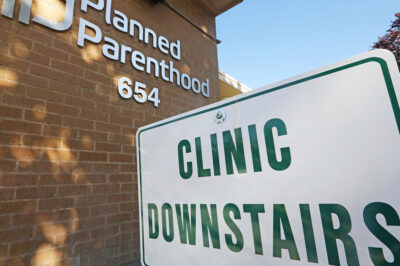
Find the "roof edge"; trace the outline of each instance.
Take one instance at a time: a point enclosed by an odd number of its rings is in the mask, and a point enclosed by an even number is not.
[[[242,92],[242,93],[249,92],[252,90],[252,89],[237,80],[224,72],[221,70],[219,70],[219,79],[225,82],[230,85],[234,88]]]

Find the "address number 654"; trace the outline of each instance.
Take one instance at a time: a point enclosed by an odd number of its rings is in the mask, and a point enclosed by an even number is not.
[[[139,103],[144,103],[147,101],[153,102],[154,107],[158,107],[160,102],[159,98],[158,89],[159,88],[153,88],[149,94],[147,96],[146,88],[146,84],[136,81],[135,80],[133,89],[132,91],[132,86],[133,82],[127,77],[121,77],[118,82],[118,92],[121,97],[125,99],[129,99],[133,97],[134,100]]]

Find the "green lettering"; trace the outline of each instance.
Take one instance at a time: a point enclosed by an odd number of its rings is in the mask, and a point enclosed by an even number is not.
[[[158,210],[156,204],[150,203],[148,205],[148,213],[149,231],[149,237],[153,239],[157,239],[159,234],[158,212]],[[153,227],[153,223],[154,221],[154,225]]]
[[[374,247],[369,247],[369,252],[372,262],[376,265],[400,265],[400,243],[398,239],[397,239],[378,223],[376,217],[379,213],[384,217],[388,226],[400,226],[400,221],[399,216],[395,209],[391,206],[385,203],[379,202],[374,202],[367,205],[364,209],[363,213],[364,221],[366,225],[370,232],[386,246],[387,246],[392,253],[394,258],[393,262],[389,262],[385,260],[384,254],[382,248]]]
[[[200,208],[201,214],[202,225],[203,243],[204,247],[209,247],[209,238],[208,233],[210,234],[212,242],[213,248],[220,249],[219,227],[218,226],[217,213],[216,206],[217,205],[213,204],[210,205],[211,209],[211,219],[210,217],[207,206],[206,204],[200,204]]]
[[[248,126],[249,136],[250,140],[250,144],[253,162],[253,166],[254,172],[260,172],[262,171],[260,155],[258,142],[256,129],[256,125],[253,124]]]
[[[307,255],[308,262],[318,263],[318,259],[315,240],[312,222],[309,204],[300,204],[299,207],[300,207],[300,211],[302,222],[304,236]]]
[[[193,172],[193,169],[192,162],[189,162],[185,165],[187,166],[187,170],[185,170],[185,166],[183,152],[184,147],[186,151],[186,153],[190,153],[191,152],[191,148],[190,143],[188,140],[184,139],[185,140],[180,141],[178,145],[178,151],[179,171],[180,175],[183,179],[187,179],[191,177]]]
[[[221,171],[220,170],[220,165],[218,147],[217,136],[215,133],[210,135],[212,150],[213,167],[214,171],[214,176],[220,176]]]
[[[246,173],[246,167],[244,149],[243,144],[242,133],[240,128],[233,129],[235,133],[236,147],[231,134],[229,130],[222,132],[223,136],[224,148],[225,159],[227,170],[227,174],[234,174],[232,156],[234,160],[239,174],[240,173]]]
[[[287,214],[284,204],[274,204],[273,209],[273,256],[281,258],[282,256],[282,249],[287,249],[291,260],[300,260],[299,254],[297,248],[293,234]],[[281,225],[282,223],[282,228],[286,239],[282,239],[281,232]]]
[[[283,121],[277,118],[268,121],[264,126],[264,134],[267,152],[268,162],[272,169],[279,171],[285,170],[290,166],[291,162],[291,155],[289,147],[280,148],[282,160],[279,162],[277,158],[273,136],[272,130],[276,127],[278,136],[287,135],[286,127]]]
[[[262,244],[260,229],[259,218],[258,214],[261,213],[265,213],[265,209],[263,204],[244,204],[243,207],[244,212],[250,213],[251,221],[252,225],[253,237],[255,252],[255,254],[259,255],[263,255],[263,251]]]
[[[203,165],[201,141],[200,137],[196,137],[198,138],[195,138],[196,151],[197,167],[198,173],[198,177],[206,177],[211,176],[211,170],[209,169],[205,169]]]
[[[344,206],[337,204],[320,204],[319,206],[321,215],[322,225],[324,233],[326,248],[328,256],[328,261],[330,265],[340,265],[337,243],[337,240],[341,240],[344,246],[346,256],[347,264],[350,266],[359,266],[359,261],[356,246],[354,241],[349,234],[351,230],[352,225],[350,216],[348,212]],[[336,230],[333,224],[332,214],[336,215],[339,221],[339,226]]]
[[[162,219],[163,235],[164,239],[168,242],[170,242],[173,240],[174,236],[173,217],[172,208],[170,204],[166,203],[164,203],[161,210],[162,214]],[[168,231],[167,228],[167,218],[168,220]]]
[[[179,204],[175,204],[176,211],[177,215],[177,220],[180,237],[180,240],[182,244],[187,244],[187,240],[189,237],[189,244],[194,245],[196,244],[196,206],[195,204],[191,204],[191,210],[189,215],[189,209],[187,204],[183,204],[183,218],[182,215],[181,207]],[[190,216],[190,220],[189,222],[189,218]]]
[[[234,252],[240,252],[243,248],[244,243],[243,242],[243,236],[240,230],[233,220],[236,219],[240,219],[241,217],[239,208],[234,204],[230,203],[225,205],[223,212],[224,219],[227,225],[233,233],[234,234],[236,239],[236,243],[234,243],[233,238],[231,234],[225,234],[225,240],[229,249]],[[230,213],[234,214],[233,215],[233,219],[231,219]]]

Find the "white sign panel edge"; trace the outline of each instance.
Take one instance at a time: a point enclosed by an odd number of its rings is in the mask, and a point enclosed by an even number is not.
[[[140,136],[143,132],[195,116],[201,114],[214,111],[220,108],[231,105],[262,95],[289,87],[294,85],[348,69],[355,66],[361,65],[368,62],[375,62],[379,64],[383,73],[387,89],[388,96],[393,110],[393,118],[397,124],[397,128],[400,133],[400,110],[398,102],[398,97],[400,81],[400,77],[395,58],[392,53],[385,50],[373,50],[327,66],[284,80],[245,94],[234,97],[178,115],[140,128],[137,132],[137,149],[138,185],[139,207],[140,239],[140,243],[141,261],[142,265],[147,265],[145,255],[143,228],[143,223],[142,188],[141,157]]]

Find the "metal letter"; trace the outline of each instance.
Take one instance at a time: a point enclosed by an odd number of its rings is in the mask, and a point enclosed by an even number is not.
[[[32,0],[23,0],[21,4],[19,15],[19,16],[18,20],[23,23],[28,25],[29,24],[30,16],[32,5]]]
[[[57,22],[51,21],[43,17],[38,15],[33,18],[33,21],[48,27],[57,31],[64,31],[70,28],[72,24],[73,20],[74,4],[75,0],[66,0],[66,4],[64,20],[60,22]]]
[[[13,13],[15,4],[15,0],[3,0],[1,14],[4,16],[11,18],[13,17]]]

